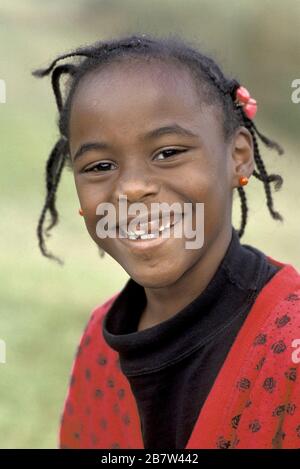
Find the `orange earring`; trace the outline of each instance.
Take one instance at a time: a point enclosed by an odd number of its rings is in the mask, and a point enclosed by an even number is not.
[[[249,179],[245,176],[242,176],[239,178],[239,182],[240,186],[244,186],[244,185],[248,184]]]
[[[79,212],[79,213],[82,217],[83,215],[83,211],[80,207]]]

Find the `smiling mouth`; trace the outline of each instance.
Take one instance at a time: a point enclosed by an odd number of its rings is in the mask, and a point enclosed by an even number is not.
[[[126,229],[125,226],[119,226],[119,234],[122,234],[121,239],[127,238],[132,241],[139,241],[156,239],[161,237],[161,234],[172,228],[179,220],[178,216],[174,216],[171,221],[166,219],[157,219],[153,221],[144,223],[139,223],[139,229],[134,230],[134,231]]]

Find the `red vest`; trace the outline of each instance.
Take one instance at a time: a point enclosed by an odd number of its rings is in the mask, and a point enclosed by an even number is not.
[[[271,262],[282,267],[263,288],[256,299],[231,348],[200,412],[185,449],[220,448],[267,448],[300,448],[300,273],[290,264],[285,264],[268,257]],[[64,404],[58,442],[60,448],[100,448],[104,449],[119,448],[144,448],[137,405],[128,380],[120,369],[118,353],[109,347],[102,336],[102,321],[119,292],[103,304],[95,307],[83,334],[73,364],[70,383]],[[299,338],[298,347],[291,343]]]

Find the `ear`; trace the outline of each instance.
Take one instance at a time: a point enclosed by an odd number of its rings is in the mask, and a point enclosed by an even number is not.
[[[240,187],[239,181],[239,177],[244,176],[250,178],[253,172],[255,167],[253,142],[251,133],[245,127],[241,126],[236,131],[232,139],[231,148],[231,172],[232,188]]]

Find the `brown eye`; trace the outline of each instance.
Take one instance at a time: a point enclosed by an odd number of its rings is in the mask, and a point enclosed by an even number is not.
[[[159,160],[164,160],[169,158],[174,155],[186,152],[188,150],[171,149],[165,149],[167,150],[163,150],[158,153],[157,156],[164,154],[168,155],[167,156],[166,158],[156,158]]]
[[[83,171],[86,172],[102,172],[110,170],[110,166],[114,164],[107,162],[100,162],[102,163],[98,163],[95,165],[90,167]]]

